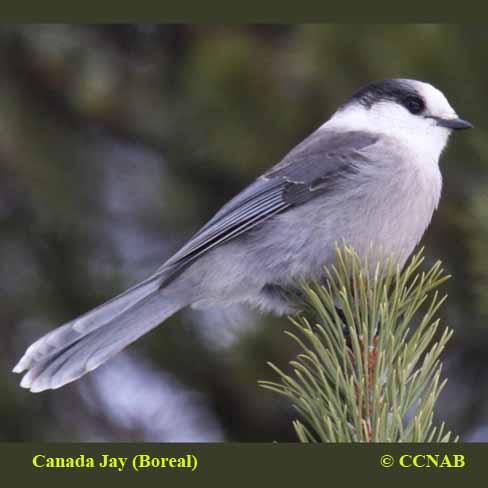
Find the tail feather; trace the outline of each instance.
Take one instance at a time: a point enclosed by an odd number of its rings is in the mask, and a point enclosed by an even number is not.
[[[139,285],[82,316],[50,332],[30,346],[13,371],[18,373],[27,370],[21,382],[21,386],[35,392],[57,388],[77,379],[100,365],[180,309],[184,304],[179,303],[159,289],[156,281],[148,281]]]
[[[114,316],[126,311],[136,303],[147,296],[151,293],[159,289],[160,276],[150,278],[127,290],[123,293],[77,318],[72,321],[72,326],[77,332],[86,333],[98,328],[105,322],[112,320]]]
[[[42,360],[56,353],[60,347],[65,347],[80,339],[80,337],[106,324],[125,311],[152,292],[158,289],[160,280],[156,277],[151,277],[117,296],[86,313],[48,333],[32,344],[27,350],[24,355],[14,368],[12,372],[19,373],[30,368],[33,364]]]

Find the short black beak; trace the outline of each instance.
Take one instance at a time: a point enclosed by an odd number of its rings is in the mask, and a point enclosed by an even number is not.
[[[437,122],[437,125],[448,128],[454,130],[461,130],[473,128],[474,126],[469,122],[460,118],[445,119],[441,118],[436,118]]]

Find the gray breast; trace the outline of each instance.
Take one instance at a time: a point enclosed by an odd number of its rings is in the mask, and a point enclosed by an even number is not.
[[[255,243],[261,262],[266,263],[270,278],[279,275],[284,282],[290,281],[290,277],[320,278],[322,264],[331,265],[335,258],[336,243],[344,242],[352,246],[362,257],[371,252],[371,245],[379,254],[380,248],[383,255],[393,255],[403,264],[423,235],[431,219],[440,195],[441,178],[438,166],[424,168],[387,150],[381,162],[363,167],[359,173],[343,180],[340,186],[334,190],[274,218],[261,233],[256,233]]]

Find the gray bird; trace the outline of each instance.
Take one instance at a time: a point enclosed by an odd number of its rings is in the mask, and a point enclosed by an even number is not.
[[[389,79],[368,84],[357,92],[333,114],[331,118],[285,156],[283,160],[261,176],[229,202],[174,255],[151,276],[118,296],[43,336],[29,347],[14,369],[17,374],[26,371],[20,385],[35,392],[61,387],[94,369],[182,308],[188,306],[195,308],[244,302],[261,310],[278,314],[292,313],[295,309],[286,291],[295,288],[297,280],[320,279],[323,265],[334,264],[336,242],[345,242],[363,256],[370,252],[372,243],[403,265],[423,235],[439,202],[442,182],[438,161],[452,131],[470,128],[471,124],[459,118],[442,93],[428,83],[407,79]]]

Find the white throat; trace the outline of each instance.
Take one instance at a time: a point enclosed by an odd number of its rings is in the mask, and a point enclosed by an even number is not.
[[[405,113],[405,109],[392,103],[379,103],[370,108],[357,104],[352,104],[340,109],[325,123],[318,130],[324,129],[346,131],[363,131],[376,133],[396,140],[402,149],[411,154],[414,160],[422,161],[426,164],[431,163],[437,164],[440,156],[448,140],[450,131],[436,125],[432,119],[412,116]]]

